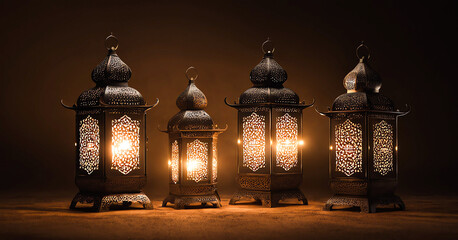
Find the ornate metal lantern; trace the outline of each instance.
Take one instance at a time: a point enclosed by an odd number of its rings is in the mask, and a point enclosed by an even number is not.
[[[169,120],[167,130],[163,131],[169,134],[170,157],[169,164],[169,196],[164,199],[162,206],[165,207],[168,202],[172,203],[176,209],[181,209],[193,203],[200,203],[204,206],[210,203],[215,207],[221,207],[221,201],[216,189],[217,179],[217,136],[228,128],[218,130],[209,114],[204,110],[207,105],[207,100],[204,94],[196,87],[195,82],[198,76],[196,69],[191,67],[186,70],[186,76],[189,81],[187,88],[177,97],[176,104],[180,111]],[[190,71],[194,71],[192,76]]]
[[[136,90],[128,86],[128,81],[131,76],[131,69],[117,56],[118,40],[112,34],[106,38],[105,44],[108,50],[108,56],[92,71],[92,80],[96,83],[95,87],[83,92],[79,97],[76,104],[71,107],[63,104],[63,106],[76,112],[76,171],[75,182],[79,189],[69,208],[73,210],[78,202],[93,203],[93,211],[108,211],[111,205],[118,204],[129,206],[134,202],[138,202],[148,209],[152,208],[151,200],[141,191],[146,182],[146,135],[145,131],[146,123],[146,111],[154,106],[147,105],[142,95]]]
[[[225,98],[226,105],[238,109],[238,155],[237,159],[238,179],[241,188],[230,201],[231,205],[243,198],[251,198],[261,202],[263,206],[268,207],[276,206],[281,199],[296,198],[306,205],[308,201],[298,187],[302,181],[302,147],[304,143],[302,137],[302,110],[312,105],[306,105],[304,102],[300,103],[298,95],[290,89],[283,87],[283,83],[287,80],[287,73],[273,58],[274,48],[265,52],[266,44],[271,43],[269,39],[262,44],[262,49],[265,55],[260,63],[250,72],[250,78],[253,86],[240,95],[239,103],[229,104]]]
[[[405,206],[401,199],[394,194],[397,183],[398,169],[397,152],[398,148],[397,139],[397,118],[406,114],[411,110],[403,111],[395,110],[393,102],[387,97],[378,92],[382,84],[381,78],[367,63],[370,57],[368,47],[362,43],[355,52],[360,61],[352,71],[345,76],[343,83],[348,92],[336,98],[331,109],[327,112],[317,112],[330,118],[330,187],[335,195],[326,202],[325,210],[331,210],[333,206],[339,205],[360,207],[362,212],[375,212],[378,204],[392,204],[397,205],[403,210]],[[359,53],[364,47],[367,51],[367,55],[360,57]]]

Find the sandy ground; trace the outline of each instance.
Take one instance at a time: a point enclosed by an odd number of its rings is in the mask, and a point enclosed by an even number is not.
[[[374,214],[365,214],[355,210],[322,211],[324,198],[319,201],[309,200],[309,205],[287,205],[276,208],[269,209],[253,204],[228,205],[229,196],[223,196],[223,207],[218,209],[214,208],[175,210],[170,207],[160,207],[160,198],[154,198],[154,210],[113,210],[109,212],[95,213],[67,210],[72,194],[65,194],[61,196],[16,196],[2,197],[0,203],[0,239],[53,239],[57,238],[86,239],[203,239],[382,239],[458,239],[458,197],[420,196],[422,197],[403,196],[408,211],[391,211],[386,209]]]

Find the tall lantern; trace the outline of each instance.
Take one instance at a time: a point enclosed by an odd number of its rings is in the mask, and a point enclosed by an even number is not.
[[[136,90],[128,86],[128,82],[131,76],[131,69],[117,56],[118,40],[112,34],[106,38],[105,46],[108,50],[108,55],[92,72],[92,80],[96,83],[95,87],[83,92],[79,97],[76,104],[71,107],[63,104],[63,106],[76,112],[76,171],[75,182],[79,189],[71,204],[69,209],[75,209],[78,202],[83,203],[93,203],[93,211],[104,211],[109,210],[110,206],[119,204],[127,207],[136,202],[141,203],[143,207],[148,209],[152,208],[151,200],[141,191],[146,183],[146,137],[145,133],[146,121],[146,111],[154,106],[147,105],[142,95]]]
[[[194,203],[199,203],[203,206],[210,202],[214,207],[221,207],[221,202],[216,188],[217,180],[217,136],[228,128],[218,130],[209,114],[204,110],[207,105],[207,100],[203,92],[196,87],[195,82],[198,76],[196,69],[191,67],[186,70],[186,76],[189,81],[187,88],[177,97],[176,104],[180,111],[169,120],[167,130],[162,132],[169,133],[169,148],[170,158],[168,162],[169,166],[169,196],[164,199],[162,206],[165,207],[168,202],[172,203],[176,209],[182,209]]]
[[[276,206],[280,200],[295,198],[307,205],[307,200],[299,188],[302,181],[302,147],[304,143],[302,136],[302,110],[312,105],[306,105],[304,102],[300,103],[298,95],[290,89],[283,87],[283,83],[287,80],[287,73],[273,58],[274,47],[265,52],[266,44],[272,44],[269,39],[262,44],[264,55],[262,61],[250,72],[250,78],[253,86],[240,95],[239,103],[230,104],[225,100],[227,105],[238,110],[238,148],[237,161],[238,175],[237,179],[241,188],[230,201],[231,205],[244,198],[250,198],[262,203],[263,206],[268,207]]]
[[[333,206],[349,206],[360,207],[362,212],[375,212],[378,204],[391,204],[398,205],[403,211],[406,207],[400,198],[394,194],[397,183],[398,171],[397,150],[398,152],[397,125],[398,117],[406,114],[411,110],[403,111],[395,110],[394,102],[379,92],[382,84],[381,78],[367,63],[370,57],[368,47],[362,43],[355,52],[360,61],[353,70],[344,77],[343,85],[347,89],[347,93],[343,94],[336,98],[331,109],[327,112],[318,112],[330,118],[330,170],[330,187],[335,195],[326,202],[325,210],[331,210]],[[363,47],[368,53],[360,58],[359,54]]]

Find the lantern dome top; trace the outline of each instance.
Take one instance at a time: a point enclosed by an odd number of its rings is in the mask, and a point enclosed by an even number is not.
[[[371,110],[390,111],[394,111],[395,107],[392,100],[379,92],[382,84],[382,81],[380,77],[369,65],[367,61],[370,57],[369,50],[367,46],[361,43],[356,50],[356,54],[359,59],[359,62],[353,70],[346,75],[343,81],[343,85],[347,89],[347,93],[341,95],[335,99],[332,109],[334,111],[357,110]],[[364,47],[367,51],[366,55],[360,56],[359,52]]]
[[[185,75],[189,81],[187,88],[180,94],[176,101],[176,104],[180,110],[201,110],[205,109],[207,105],[207,101],[206,97],[202,91],[196,87],[195,82],[198,76],[197,70],[193,67],[189,67],[186,71]],[[193,76],[190,72],[194,72]]]
[[[353,92],[351,93],[346,93],[341,95],[336,98],[332,106],[332,110],[335,111],[360,110],[367,110],[390,111],[395,111],[395,106],[392,100],[386,96],[380,93],[362,92]]]
[[[96,83],[95,87],[83,92],[78,98],[76,107],[88,107],[104,105],[145,105],[145,101],[140,92],[135,89],[128,86],[128,82],[132,74],[131,70],[119,57],[116,53],[118,46],[118,41],[116,37],[111,34],[106,38],[105,43],[108,53],[104,60],[99,64],[95,68],[92,72],[92,80]]]
[[[213,129],[213,121],[209,114],[203,110],[207,107],[207,101],[206,97],[202,91],[196,87],[195,82],[198,76],[197,70],[193,67],[189,67],[186,71],[185,75],[189,81],[187,87],[179,96],[176,101],[176,104],[180,110],[180,111],[169,120],[167,128],[169,132],[177,130]]]
[[[272,47],[266,51],[267,44],[271,44],[271,40],[267,39],[262,45],[262,51],[264,52],[264,56],[260,63],[256,66],[253,69],[250,73],[250,79],[254,86],[242,93],[239,99],[240,104],[272,103],[281,104],[299,104],[299,97],[293,90],[284,87],[283,84],[287,79],[287,72],[274,60],[273,55],[275,48]]]
[[[118,39],[111,34],[106,38],[105,45],[108,51],[108,53],[104,60],[97,65],[92,72],[92,80],[98,84],[103,85],[110,83],[124,82],[128,82],[130,78],[132,73],[130,67],[122,61],[116,53],[118,46]]]
[[[370,58],[369,48],[363,43],[361,43],[356,50],[356,54],[359,59],[359,63],[355,67],[355,68],[346,75],[343,81],[343,85],[347,90],[347,92],[371,92],[378,93],[382,85],[382,81],[378,73],[373,70],[367,62]],[[366,55],[360,57],[359,52],[364,47],[367,51]]]
[[[250,73],[250,79],[252,83],[256,86],[261,87],[273,87],[275,86],[280,87],[287,79],[287,74],[285,70],[277,63],[273,56],[273,52],[275,51],[275,48],[271,48],[271,50],[265,50],[266,44],[271,44],[271,40],[267,39],[262,45],[262,49],[264,53],[264,56],[260,63],[254,67]]]

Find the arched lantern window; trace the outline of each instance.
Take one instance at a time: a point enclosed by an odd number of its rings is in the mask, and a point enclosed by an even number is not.
[[[221,207],[221,202],[217,190],[217,136],[227,129],[218,129],[209,114],[204,110],[207,105],[207,100],[202,91],[197,88],[195,84],[198,75],[195,67],[189,67],[186,72],[186,76],[189,81],[187,88],[177,98],[176,103],[180,111],[169,120],[167,130],[163,131],[169,134],[170,157],[169,164],[169,196],[163,200],[163,206],[166,206],[169,202],[173,204],[176,209],[184,208],[192,204],[199,203],[204,206],[210,203],[215,207]]]
[[[152,208],[151,200],[141,191],[146,182],[146,135],[145,130],[146,122],[146,111],[154,106],[147,105],[142,95],[136,90],[128,86],[128,82],[131,76],[131,69],[117,56],[118,40],[112,34],[106,38],[106,46],[108,50],[108,56],[92,71],[92,79],[97,85],[80,95],[76,104],[71,106],[61,105],[76,112],[76,171],[75,182],[79,189],[79,193],[73,199],[70,208],[74,209],[78,202],[92,203],[95,211],[107,211],[111,205],[120,204],[127,206],[134,202],[139,202],[146,208]]]
[[[263,206],[269,207],[277,205],[280,200],[288,198],[296,198],[307,205],[307,200],[303,194],[298,188],[302,181],[302,149],[304,142],[302,136],[302,110],[312,105],[308,105],[303,102],[300,103],[298,95],[290,89],[283,87],[283,83],[287,80],[287,72],[274,60],[273,53],[275,49],[265,50],[266,45],[272,43],[269,39],[262,44],[262,49],[265,54],[262,60],[250,73],[250,79],[253,85],[240,96],[239,103],[230,104],[225,100],[227,105],[238,110],[238,153],[237,160],[238,174],[237,178],[241,188],[231,199],[230,204],[234,204],[242,198],[250,198],[261,201]]]
[[[378,204],[393,204],[405,209],[404,204],[400,198],[393,194],[397,184],[398,171],[397,166],[397,125],[398,117],[408,114],[410,110],[404,111],[395,110],[395,107],[391,99],[379,93],[382,84],[381,77],[371,68],[367,62],[370,56],[366,45],[362,44],[355,50],[360,61],[355,67],[344,79],[344,86],[348,92],[336,98],[331,109],[327,112],[317,112],[330,118],[330,188],[335,194],[325,205],[325,210],[331,210],[333,206],[353,206],[360,207],[362,212],[375,212]],[[360,58],[359,53],[365,48],[368,52]]]

